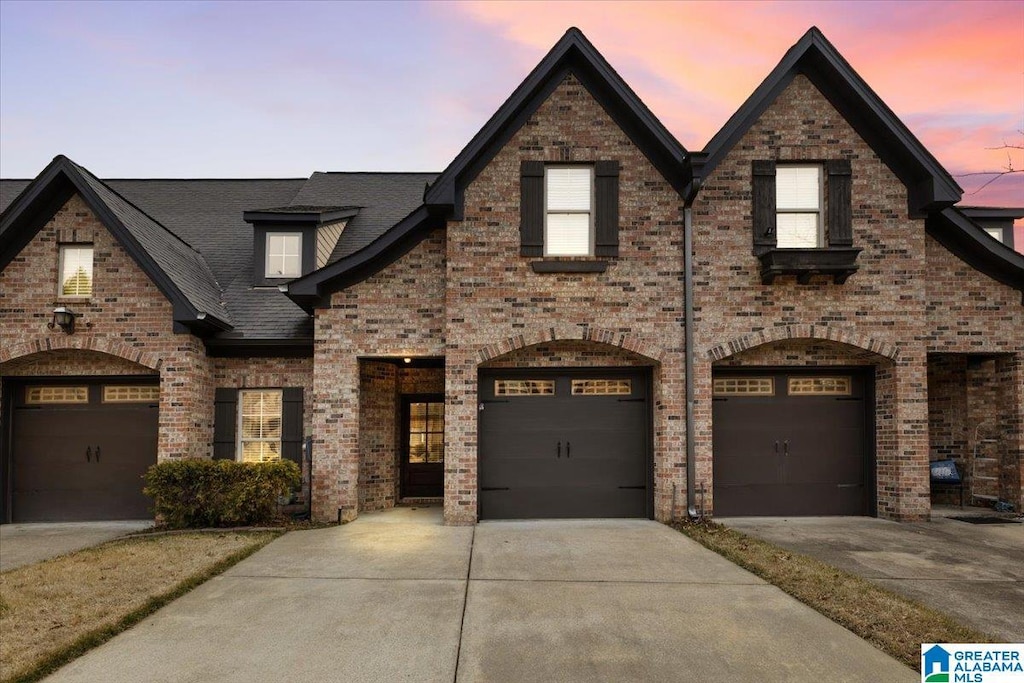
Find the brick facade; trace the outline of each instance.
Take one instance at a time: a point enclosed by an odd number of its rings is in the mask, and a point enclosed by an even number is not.
[[[72,196],[0,274],[0,375],[160,374],[160,395],[158,460],[183,457],[208,457],[212,439],[213,393],[209,362],[202,341],[191,335],[173,333],[171,304],[99,220],[78,195]],[[91,243],[94,249],[93,292],[87,300],[58,297],[59,244],[67,242]],[[73,336],[48,327],[54,307],[64,304],[80,315]]]

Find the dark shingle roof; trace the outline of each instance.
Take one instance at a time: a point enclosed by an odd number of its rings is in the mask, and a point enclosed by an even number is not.
[[[328,173],[318,172],[313,174],[291,203],[296,206],[338,204],[361,207],[358,215],[349,220],[328,262],[334,262],[366,246],[422,205],[425,187],[437,177],[437,173]]]

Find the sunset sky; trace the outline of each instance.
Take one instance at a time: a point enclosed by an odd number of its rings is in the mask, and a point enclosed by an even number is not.
[[[808,28],[817,24],[853,66],[965,188],[964,204],[1024,206],[1024,174],[1008,175],[975,192],[988,177],[961,174],[1024,167],[1024,151],[991,148],[1024,143],[1024,2],[852,2],[462,3],[24,2],[0,0],[0,177],[33,178],[57,153],[69,156],[102,177],[303,177],[315,170],[440,170],[451,160],[570,25],[581,29],[687,149],[699,151]]]

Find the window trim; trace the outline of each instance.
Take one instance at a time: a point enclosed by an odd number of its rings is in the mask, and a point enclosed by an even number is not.
[[[93,296],[95,281],[95,249],[93,243],[67,243],[59,245],[58,265],[57,294],[58,299],[88,300]],[[64,292],[66,254],[67,250],[89,250],[89,270],[88,275],[89,292],[85,294],[68,294]]]
[[[304,236],[302,231],[270,230],[265,233],[264,240],[264,277],[268,280],[283,280],[301,277],[303,273],[303,268]],[[270,241],[275,237],[287,238],[291,237],[298,238],[298,268],[296,273],[285,273],[279,274],[270,272],[270,261],[272,257],[270,246]],[[282,256],[286,258],[292,255],[283,252]]]
[[[821,249],[827,247],[825,219],[826,208],[825,203],[825,182],[826,176],[824,164],[816,162],[786,162],[776,162],[775,189],[776,204],[775,208],[776,226],[775,232],[776,248],[781,249]],[[784,169],[816,169],[818,177],[817,207],[813,209],[789,208],[780,207],[778,201],[778,175]],[[816,216],[816,223],[817,241],[815,247],[784,247],[778,246],[779,230],[779,215],[804,215],[812,214]]]
[[[544,219],[543,232],[543,258],[593,258],[595,254],[596,233],[595,222],[596,197],[595,170],[594,164],[572,163],[570,164],[545,164],[543,179],[543,215]],[[587,170],[589,177],[589,210],[561,210],[553,211],[549,209],[548,200],[548,185],[549,173],[551,169],[568,170]],[[588,240],[587,253],[583,254],[552,253],[549,249],[549,218],[550,214],[569,215],[587,214],[588,218]]]
[[[244,443],[248,442],[269,443],[278,443],[278,460],[285,459],[283,454],[284,434],[284,389],[280,387],[250,387],[248,388],[238,388],[237,394],[236,437],[235,460],[244,463],[243,450]],[[280,409],[278,416],[280,424],[280,434],[277,439],[265,438],[245,439],[243,431],[244,403],[244,395],[248,393],[272,393],[278,393]],[[261,414],[261,418],[267,417]]]

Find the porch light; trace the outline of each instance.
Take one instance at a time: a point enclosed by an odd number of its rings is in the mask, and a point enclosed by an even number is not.
[[[404,363],[409,364],[412,362],[412,358],[408,357],[404,357],[406,358],[403,358]]]
[[[75,318],[80,316],[80,314],[76,314],[66,307],[61,306],[53,309],[53,319],[47,326],[51,329],[58,327],[63,330],[66,334],[73,334],[75,326]]]

